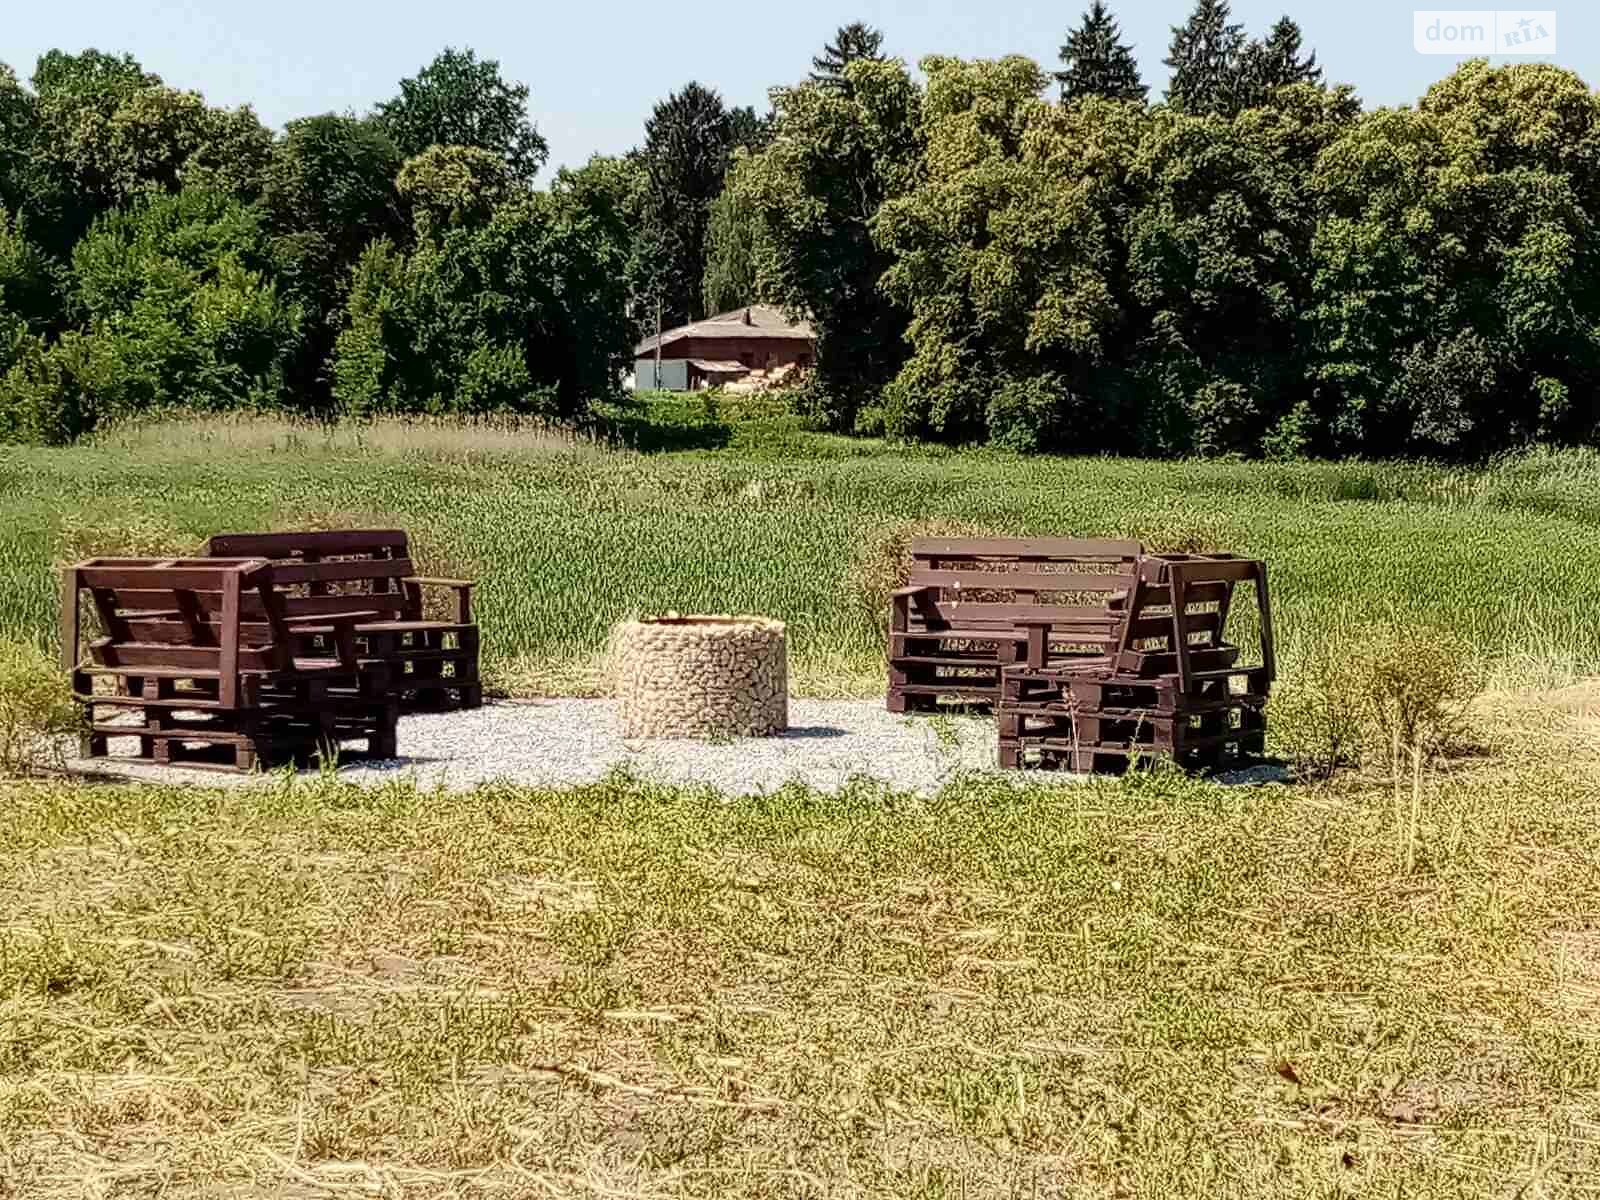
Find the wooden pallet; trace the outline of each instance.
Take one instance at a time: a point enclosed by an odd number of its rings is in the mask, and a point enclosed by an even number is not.
[[[110,718],[99,715],[100,702],[85,704],[86,721],[80,747],[83,758],[123,761],[147,761],[158,765],[187,764],[209,769],[244,771],[288,763],[302,765],[323,756],[329,747],[352,741],[365,741],[365,755],[379,759],[397,757],[398,704],[391,699],[376,702],[356,699],[311,711],[270,707],[234,712],[156,708],[139,713],[113,705]],[[112,754],[112,741],[137,742],[135,753]]]
[[[381,667],[387,671],[388,685],[405,709],[480,708],[483,692],[479,675],[480,633],[471,613],[475,584],[468,580],[423,578],[415,575],[407,534],[401,530],[339,530],[312,532],[218,534],[208,540],[207,554],[224,558],[245,554],[273,562],[275,586],[284,592],[289,611],[359,615],[362,621],[354,626],[355,652],[365,671]],[[453,621],[425,620],[424,590],[443,587],[454,594]],[[297,653],[312,655],[327,652],[326,635],[308,635],[296,643]]]
[[[1123,620],[1119,607],[1135,582],[1140,547],[1136,542],[1100,539],[1042,538],[926,538],[913,540],[908,585],[892,594],[887,654],[888,680],[887,708],[893,712],[930,710],[946,702],[990,707],[1000,699],[1001,668],[1026,657],[1030,643],[1044,637],[1058,653],[1108,664]],[[1025,620],[1048,617],[1051,633],[1029,632]]]
[[[1084,774],[1122,774],[1136,763],[1166,759],[1186,770],[1205,772],[1241,767],[1259,760],[1264,752],[1264,734],[1251,733],[1177,753],[1152,752],[1146,747],[1098,745],[1091,746],[1053,740],[1029,739],[1002,741],[998,750],[1002,769],[1062,771]]]
[[[1021,665],[1005,669],[1001,691],[1002,706],[1013,707],[1042,704],[1068,704],[1080,710],[1134,710],[1158,714],[1201,711],[1238,702],[1266,703],[1270,693],[1270,682],[1263,667],[1232,668],[1193,675],[1186,691],[1176,675],[1151,678],[1125,676],[1113,673],[1037,670]]]

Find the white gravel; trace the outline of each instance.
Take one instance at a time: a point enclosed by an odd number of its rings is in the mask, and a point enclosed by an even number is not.
[[[596,780],[621,763],[642,777],[672,782],[708,784],[732,795],[768,792],[796,779],[823,790],[835,790],[854,776],[868,775],[902,790],[933,793],[958,770],[995,769],[997,758],[993,721],[985,718],[888,714],[881,701],[790,701],[790,729],[786,735],[724,742],[623,740],[614,700],[553,699],[485,705],[481,710],[402,717],[399,730],[400,759],[351,761],[338,772],[342,778],[374,783],[412,775],[421,786],[458,790],[495,780],[532,785],[568,785]],[[71,760],[73,770],[156,781],[238,783],[250,777],[106,759]],[[126,750],[113,741],[112,754]]]
[[[596,780],[620,764],[639,776],[668,782],[708,784],[730,795],[770,792],[793,780],[830,792],[857,776],[868,776],[903,791],[934,794],[958,772],[997,770],[996,730],[992,718],[890,714],[880,701],[790,700],[790,728],[787,735],[725,742],[623,740],[615,701],[553,699],[489,704],[476,711],[404,716],[399,727],[400,759],[379,761],[353,760],[339,770],[339,777],[369,784],[413,776],[420,786],[462,790],[493,780],[532,785],[569,785]],[[74,759],[68,766],[81,772],[152,781],[238,785],[253,777],[105,759]],[[1281,781],[1281,770],[1256,766],[1236,773],[1232,782],[1251,784]],[[1041,782],[1077,780],[1071,775],[1035,774],[1028,778]]]

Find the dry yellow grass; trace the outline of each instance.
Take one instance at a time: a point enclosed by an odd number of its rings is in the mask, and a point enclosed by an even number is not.
[[[325,779],[246,791],[12,784],[0,843],[0,1194],[43,1198],[122,1195],[467,1196],[1594,1196],[1600,1169],[1600,766],[1586,699],[1485,735],[1492,752],[1430,768],[1414,846],[1386,778],[1345,775],[1329,788],[1228,789],[1162,775],[1065,788],[968,779],[932,801],[887,795],[867,784],[830,797],[793,790],[745,803],[616,779],[567,793],[493,788],[438,796],[402,786],[362,792]]]

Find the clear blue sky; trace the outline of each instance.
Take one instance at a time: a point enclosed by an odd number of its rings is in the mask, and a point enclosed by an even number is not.
[[[885,30],[887,50],[911,62],[935,52],[974,58],[1021,52],[1053,66],[1066,29],[1077,22],[1087,0],[1045,4],[1021,0],[827,0],[796,5],[763,0],[656,3],[630,0],[190,0],[0,0],[0,57],[26,78],[38,54],[50,48],[128,51],[172,85],[198,89],[215,104],[251,103],[269,125],[328,111],[367,110],[449,43],[500,60],[506,75],[531,85],[531,115],[552,146],[552,165],[581,163],[594,151],[618,153],[638,143],[651,103],[693,78],[716,88],[732,103],[765,106],[766,87],[803,78],[812,55],[840,24],[861,18]],[[1456,58],[1418,55],[1412,45],[1412,7],[1372,0],[1295,0],[1291,10],[1332,80],[1355,84],[1368,105],[1408,103],[1455,65]],[[1184,18],[1193,0],[1113,1],[1112,6],[1139,58],[1146,82],[1160,94],[1170,26]],[[1600,4],[1558,6],[1557,61],[1600,83]],[[1235,0],[1234,15],[1255,36],[1285,11],[1285,0]]]

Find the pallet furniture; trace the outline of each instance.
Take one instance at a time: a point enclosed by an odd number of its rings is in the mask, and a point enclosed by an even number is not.
[[[364,674],[357,663],[352,632],[359,614],[290,614],[269,562],[257,559],[170,559],[96,558],[63,571],[61,621],[62,660],[85,716],[82,749],[85,758],[108,757],[112,739],[137,740],[137,757],[159,763],[184,763],[242,771],[282,761],[304,762],[348,739],[365,739],[371,757],[395,757],[397,709],[383,675]],[[102,633],[84,644],[81,597],[86,591]],[[327,656],[299,655],[296,644],[306,637],[326,638],[333,649]]]
[[[1060,661],[1070,659],[1083,669],[1109,665],[1123,624],[1122,608],[1135,583],[1141,551],[1140,543],[1124,540],[1057,538],[920,538],[912,542],[908,584],[892,593],[888,653],[888,711],[931,711],[943,701],[990,706],[1000,699],[1003,668],[1022,660],[1030,643],[1048,642]]]
[[[1265,563],[1224,554],[1147,556],[1141,559],[1113,654],[1105,665],[1087,669],[1052,652],[1047,619],[1024,620],[1028,646],[1024,660],[1005,669],[998,713],[1001,766],[1055,768],[1086,772],[1122,769],[1135,758],[1165,756],[1185,767],[1212,769],[1260,755],[1264,751],[1265,711],[1277,668]],[[1225,639],[1236,586],[1252,583],[1257,601],[1262,659],[1258,665],[1240,666],[1241,648]]]
[[[455,706],[471,710],[483,704],[479,668],[479,630],[472,613],[474,581],[423,577],[416,575],[404,530],[341,530],[316,532],[229,533],[212,536],[204,547],[207,557],[267,559],[274,563],[274,582],[286,593],[290,612],[323,614],[360,613],[365,617],[353,626],[356,654],[363,671],[383,670],[404,711]],[[423,589],[432,587],[446,588],[454,593],[453,620],[426,619]],[[327,650],[326,634],[300,634],[298,650],[309,655]]]

